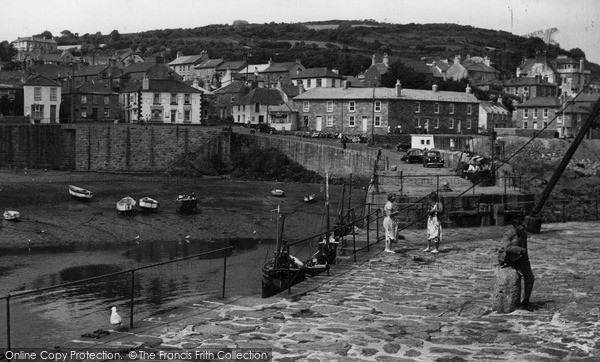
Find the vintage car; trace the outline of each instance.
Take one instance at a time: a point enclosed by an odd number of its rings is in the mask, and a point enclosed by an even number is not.
[[[431,149],[433,150],[429,150],[425,151],[422,158],[423,166],[426,167],[434,166],[435,167],[443,167],[444,165],[444,161],[440,151]]]
[[[406,153],[400,160],[406,163],[420,163],[424,160],[423,159],[424,150],[414,148],[410,148]]]

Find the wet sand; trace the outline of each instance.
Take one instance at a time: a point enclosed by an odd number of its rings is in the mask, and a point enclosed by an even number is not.
[[[285,222],[285,237],[291,240],[297,240],[318,232],[324,223],[324,194],[322,185],[260,181],[236,181],[221,177],[209,178],[173,177],[165,175],[143,175],[69,172],[36,170],[5,170],[0,170],[0,211],[15,210],[21,212],[21,218],[17,221],[2,220],[0,227],[0,249],[22,250],[73,247],[80,245],[128,242],[139,236],[142,240],[163,241],[189,237],[195,239],[254,237],[275,238],[275,210],[279,204],[283,213],[287,215]],[[159,211],[154,213],[139,212],[130,216],[119,215],[116,210],[116,202],[127,195],[137,200],[147,195],[160,201]],[[177,213],[175,201],[177,195],[193,193],[199,198],[199,211],[191,215]],[[95,196],[89,201],[80,201],[69,195],[67,187],[71,184],[91,190]],[[330,186],[330,195],[333,215],[341,198],[342,186]],[[355,189],[353,199],[357,202],[364,200],[364,190]],[[305,195],[317,193],[317,202],[308,204],[303,201]],[[269,193],[274,188],[285,190],[285,197],[277,198]]]

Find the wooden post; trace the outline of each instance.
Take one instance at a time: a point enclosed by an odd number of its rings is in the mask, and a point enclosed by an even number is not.
[[[130,294],[131,292],[130,301],[130,329],[134,329],[134,301],[135,281],[135,277],[134,272],[135,274],[135,269],[131,269],[131,283]]]

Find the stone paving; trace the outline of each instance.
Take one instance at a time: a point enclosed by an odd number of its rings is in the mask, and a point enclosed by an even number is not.
[[[148,318],[129,331],[124,331],[94,342],[96,347],[115,347],[137,350],[199,350],[214,348],[272,349],[273,361],[592,361],[600,361],[600,259],[600,222],[572,222],[556,224],[544,224],[540,234],[530,235],[529,244],[531,262],[536,278],[532,298],[535,311],[518,310],[509,314],[499,314],[491,310],[496,255],[505,226],[445,230],[441,252],[437,255],[423,252],[424,230],[404,230],[394,253],[382,253],[382,245],[376,245],[368,252],[360,252],[358,262],[345,257],[332,269],[330,275],[320,275],[274,297],[264,299],[234,296],[202,302]],[[71,347],[82,346],[82,341],[73,341]]]

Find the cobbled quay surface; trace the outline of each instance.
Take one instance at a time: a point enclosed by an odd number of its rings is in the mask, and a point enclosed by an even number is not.
[[[139,321],[133,330],[124,330],[95,341],[71,341],[70,348],[119,348],[130,351],[172,351],[238,348],[249,350],[270,349],[275,361],[600,361],[600,222],[571,222],[543,225],[541,234],[529,234],[530,259],[536,279],[531,301],[535,311],[517,310],[506,315],[491,311],[496,257],[502,235],[508,227],[489,227],[446,230],[439,255],[423,253],[425,230],[404,230],[394,253],[383,253],[381,243],[360,254],[358,261],[343,257],[328,275],[320,275],[292,288],[292,293],[285,292],[271,298],[233,297],[200,302]]]

